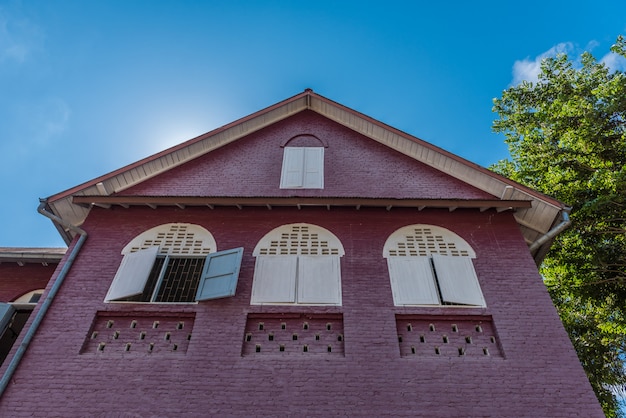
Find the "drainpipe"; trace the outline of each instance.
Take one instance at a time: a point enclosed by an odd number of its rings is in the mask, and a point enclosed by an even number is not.
[[[12,358],[0,381],[0,397],[3,395],[12,377],[36,332],[46,313],[64,280],[83,244],[87,237],[87,233],[79,227],[75,226],[46,210],[47,203],[47,199],[40,199],[40,204],[37,211],[50,219],[55,223],[73,231],[80,235],[80,236],[69,255],[45,299],[41,304],[40,308]]]
[[[561,212],[562,221],[545,234],[532,243],[529,249],[532,252],[538,249],[542,245],[549,240],[553,238],[558,234],[567,228],[571,223],[569,216],[570,207],[563,210]]]

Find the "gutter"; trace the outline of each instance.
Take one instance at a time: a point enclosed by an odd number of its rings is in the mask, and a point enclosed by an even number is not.
[[[63,266],[46,297],[42,303],[37,313],[5,371],[0,382],[0,397],[3,395],[22,358],[46,314],[74,261],[87,237],[87,233],[79,227],[75,226],[46,210],[47,204],[47,199],[40,199],[40,203],[37,210],[42,215],[47,217],[59,226],[62,226],[75,232],[80,235],[76,243],[69,254]]]
[[[545,234],[532,243],[529,249],[532,253],[545,243],[553,238],[568,227],[571,223],[569,215],[570,208],[565,208],[561,212],[562,221]]]
[[[54,262],[59,263],[62,259],[67,251],[65,248],[59,248],[49,252],[43,252],[34,250],[24,251],[18,248],[6,250],[4,248],[0,248],[0,262],[14,262],[22,265],[25,263],[29,262],[46,264],[50,262]]]

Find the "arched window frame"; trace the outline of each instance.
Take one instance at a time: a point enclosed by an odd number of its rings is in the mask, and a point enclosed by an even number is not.
[[[324,189],[324,149],[329,146],[327,142],[311,134],[300,134],[288,139],[281,144],[283,148],[283,158],[280,185],[280,189]]]
[[[333,305],[340,306],[342,302],[341,285],[340,258],[346,253],[339,239],[329,231],[319,226],[303,223],[283,225],[271,231],[260,240],[253,252],[256,260],[251,300],[252,305],[272,304],[281,305]]]
[[[431,225],[416,224],[402,227],[390,235],[383,248],[383,256],[387,261],[395,306],[486,306],[472,260],[476,255],[471,246],[458,235],[442,227]]]
[[[122,250],[123,258],[105,298],[106,302],[118,301],[129,302],[170,302],[187,303],[234,295],[236,287],[243,252],[242,248],[217,252],[217,245],[211,233],[199,225],[180,223],[169,223],[152,228],[140,234],[128,243]]]

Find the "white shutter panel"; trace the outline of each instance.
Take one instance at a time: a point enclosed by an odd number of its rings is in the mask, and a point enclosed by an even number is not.
[[[304,176],[304,148],[290,147],[285,147],[284,149],[282,170],[280,188],[299,188],[303,186]]]
[[[387,257],[393,296],[395,305],[436,305],[440,304],[438,293],[435,282],[435,278],[432,269],[429,258],[425,257]]]
[[[255,304],[266,303],[294,303],[295,299],[297,256],[258,256],[256,262],[253,283],[251,303]]]
[[[323,166],[324,158],[324,148],[320,147],[316,148],[304,148],[305,152],[304,157],[304,171],[303,188],[323,188],[324,172]]]
[[[298,275],[298,280],[297,284],[298,292],[298,303],[323,304],[341,305],[341,299],[340,260],[338,256],[299,256]]]
[[[236,290],[243,253],[243,247],[209,254],[206,259],[202,275],[200,279],[195,300],[199,301],[234,296]]]
[[[433,254],[433,259],[442,296],[443,302],[448,303],[471,305],[485,306],[485,302],[480,287],[471,258],[467,257],[462,257],[444,256]]]
[[[113,300],[130,297],[142,293],[157,256],[159,250],[159,246],[153,246],[133,253],[129,253],[125,255],[118,269],[111,285],[105,299],[106,302]]]

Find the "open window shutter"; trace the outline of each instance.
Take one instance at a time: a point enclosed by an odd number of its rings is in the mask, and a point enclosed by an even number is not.
[[[236,290],[243,253],[243,247],[209,254],[205,261],[202,275],[200,279],[196,296],[196,301],[206,300],[233,296]]]
[[[303,170],[304,168],[304,148],[286,147],[284,149],[281,181],[280,188],[299,188],[303,186],[304,174]]]
[[[484,300],[471,258],[467,257],[463,257],[443,256],[434,254],[433,259],[442,296],[443,302],[447,303],[485,306]]]
[[[109,301],[133,296],[142,293],[157,256],[159,250],[159,246],[153,246],[146,249],[140,250],[136,252],[126,254],[123,259],[106,296],[105,301]]]
[[[295,295],[297,264],[297,256],[258,256],[256,261],[253,284],[251,303],[295,303]]]
[[[304,148],[304,171],[303,188],[323,188],[324,173],[323,164],[324,148],[320,147],[314,148]]]
[[[14,314],[16,310],[11,304],[5,303],[0,303],[0,335],[2,335],[6,329],[10,324]]]
[[[425,257],[388,257],[387,259],[394,301],[395,305],[437,305],[440,303],[434,275],[432,269],[429,258]]]
[[[340,260],[338,256],[299,256],[297,289],[298,295],[298,303],[324,304],[341,305],[341,299]]]

